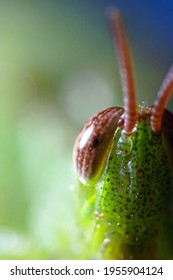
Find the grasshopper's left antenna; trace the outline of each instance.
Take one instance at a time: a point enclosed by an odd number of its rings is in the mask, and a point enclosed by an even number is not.
[[[129,134],[130,136],[135,125],[137,120],[136,103],[136,97],[134,79],[133,75],[132,66],[128,42],[126,38],[123,26],[122,18],[119,11],[118,10],[113,8],[109,8],[106,12],[108,20],[110,24],[111,29],[118,53],[119,62],[120,68],[120,73],[121,77],[122,87],[124,98],[124,107],[125,111],[124,124],[124,134],[128,136]]]

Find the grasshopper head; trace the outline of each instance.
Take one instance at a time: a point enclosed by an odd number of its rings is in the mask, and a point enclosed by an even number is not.
[[[119,107],[112,107],[102,111],[97,114],[88,121],[77,138],[75,143],[73,155],[75,165],[80,178],[84,184],[92,184],[96,191],[96,203],[95,207],[97,217],[108,223],[121,235],[133,242],[148,235],[154,236],[159,228],[159,223],[160,219],[164,219],[164,214],[167,208],[171,189],[173,186],[173,177],[172,173],[173,165],[173,114],[165,109],[166,104],[173,89],[173,67],[171,68],[162,84],[155,102],[153,106],[136,106],[136,99],[134,81],[128,45],[123,29],[123,25],[121,17],[118,11],[112,10],[108,15],[113,34],[116,39],[124,99],[124,109]]]

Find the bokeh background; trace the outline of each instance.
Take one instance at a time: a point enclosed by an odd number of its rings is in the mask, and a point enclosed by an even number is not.
[[[111,39],[104,16],[105,7],[116,6],[121,10],[125,21],[132,52],[138,99],[138,103],[145,101],[152,105],[162,80],[173,61],[173,0],[155,0],[149,1],[137,0],[56,0],[28,1],[24,0],[4,1],[0,0],[0,259],[78,259],[83,249],[79,244],[78,233],[73,212],[73,191],[74,173],[72,161],[72,151],[75,138],[81,127],[89,117],[104,108],[115,105],[122,105],[121,87],[116,56],[113,49]],[[173,111],[173,100],[170,100],[168,107]]]

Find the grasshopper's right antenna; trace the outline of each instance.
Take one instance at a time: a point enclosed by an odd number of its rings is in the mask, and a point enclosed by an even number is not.
[[[117,46],[121,77],[122,87],[124,98],[124,107],[125,111],[124,126],[124,134],[128,136],[132,134],[132,131],[135,125],[137,120],[136,103],[136,96],[135,89],[134,80],[130,55],[128,44],[124,31],[122,19],[120,13],[117,9],[111,8],[109,8],[106,13],[108,18],[113,36],[113,38],[116,42],[116,46]]]
[[[154,105],[152,109],[151,120],[151,125],[153,132],[159,133],[161,129],[162,118],[163,116],[164,110],[170,96],[173,91],[173,66],[172,66],[164,79],[159,91],[156,99],[154,103]]]

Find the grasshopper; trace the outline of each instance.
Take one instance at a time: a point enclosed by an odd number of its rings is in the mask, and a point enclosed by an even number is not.
[[[173,88],[173,67],[171,68],[163,81],[153,106],[137,106],[135,88],[130,53],[121,16],[118,10],[111,9],[108,13],[109,21],[118,54],[124,102],[124,108],[118,107],[108,108],[96,114],[86,123],[75,141],[73,153],[74,164],[78,175],[76,186],[77,190],[76,204],[79,221],[82,231],[82,236],[85,247],[88,251],[88,255],[83,255],[83,258],[112,259],[173,259],[173,253],[173,205],[173,114],[165,108]]]

